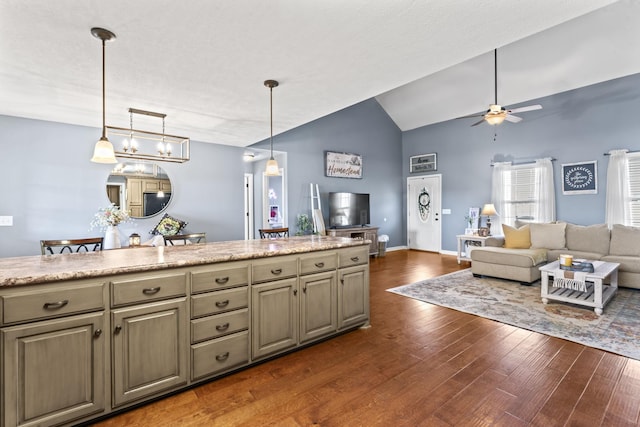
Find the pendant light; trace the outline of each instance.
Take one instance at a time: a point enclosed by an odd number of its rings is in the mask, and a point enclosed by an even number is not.
[[[100,139],[96,144],[94,150],[94,154],[90,161],[97,163],[105,163],[110,164],[117,163],[113,146],[106,136],[105,109],[106,111],[105,102],[105,45],[107,40],[115,39],[115,34],[108,30],[96,27],[91,29],[92,35],[102,41],[102,135]]]
[[[270,89],[270,158],[266,165],[265,176],[279,176],[280,172],[278,164],[273,155],[273,105],[272,94],[273,88],[278,86],[280,84],[274,80],[265,80],[264,85]]]

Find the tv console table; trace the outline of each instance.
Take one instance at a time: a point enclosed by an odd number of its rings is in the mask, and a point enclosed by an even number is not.
[[[340,228],[331,228],[327,229],[327,235],[335,237],[346,237],[366,240],[370,240],[371,242],[369,246],[369,255],[378,256],[378,231],[379,227],[359,226],[360,227]]]

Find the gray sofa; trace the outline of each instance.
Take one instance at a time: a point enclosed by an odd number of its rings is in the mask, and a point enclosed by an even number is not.
[[[614,225],[611,230],[604,224],[584,226],[561,222],[545,224],[528,224],[516,230],[520,237],[516,238],[511,237],[514,233],[505,227],[505,237],[495,237],[487,240],[484,247],[475,248],[471,251],[472,273],[476,276],[487,276],[507,279],[529,284],[540,279],[539,267],[558,259],[560,254],[569,254],[578,259],[597,260],[620,263],[618,281],[620,286],[640,289],[640,228],[620,225]],[[526,248],[527,242],[522,235],[528,229],[530,236],[530,246]]]

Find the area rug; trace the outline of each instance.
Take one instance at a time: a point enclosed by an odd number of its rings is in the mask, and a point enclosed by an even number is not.
[[[597,316],[591,308],[551,301],[546,305],[541,302],[539,281],[530,286],[524,286],[516,282],[498,279],[473,277],[472,272],[468,269],[411,284],[389,289],[387,291],[426,302],[450,308],[529,330],[568,340],[635,359],[640,361],[640,290],[620,288],[613,300],[606,305],[602,316]]]

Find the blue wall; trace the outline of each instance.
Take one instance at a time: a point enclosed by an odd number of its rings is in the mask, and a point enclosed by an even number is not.
[[[77,238],[100,235],[100,230],[89,230],[94,213],[100,208],[108,205],[105,187],[112,166],[89,162],[95,142],[100,135],[100,129],[5,116],[0,116],[0,138],[2,150],[0,161],[0,181],[3,189],[0,205],[0,215],[12,215],[14,227],[0,227],[0,257],[40,254],[39,239]],[[166,163],[162,165],[171,179],[173,195],[167,212],[189,223],[186,230],[195,232],[206,231],[208,240],[228,240],[243,239],[243,178],[245,165],[242,159],[243,148],[192,142],[190,162],[182,164]],[[149,219],[139,219],[119,227],[123,238],[135,231],[145,239],[150,237],[149,233],[162,215],[158,215]]]
[[[490,200],[491,162],[500,160],[525,161],[548,156],[554,157],[558,218],[580,224],[600,223],[604,221],[607,158],[603,153],[615,148],[640,149],[640,74],[524,103],[541,103],[545,109],[522,114],[524,121],[517,124],[506,123],[496,128],[484,124],[471,128],[472,119],[453,120],[402,133],[375,100],[371,99],[276,136],[273,150],[285,152],[289,201],[289,227],[294,231],[296,214],[310,212],[309,183],[319,184],[325,220],[328,216],[327,193],[337,191],[371,193],[371,223],[390,236],[389,247],[406,245],[406,182],[409,156],[434,152],[438,154],[438,173],[442,175],[442,207],[453,210],[451,215],[443,215],[442,249],[452,251],[456,248],[455,236],[465,229],[464,217],[470,206],[480,206]],[[14,216],[14,227],[0,227],[0,257],[39,254],[39,239],[97,235],[96,230],[89,231],[89,224],[96,210],[108,204],[104,188],[111,166],[94,164],[88,161],[100,130],[93,128],[4,116],[0,116],[0,181],[4,185],[0,202],[0,215]],[[174,197],[167,212],[189,223],[187,231],[205,231],[210,241],[236,240],[244,237],[243,174],[254,172],[256,194],[262,189],[260,164],[248,165],[242,160],[243,148],[192,142],[192,160],[184,164],[163,164],[174,186]],[[598,160],[598,195],[562,196],[559,171],[562,163]],[[363,180],[324,177],[324,154],[326,150],[361,154],[363,161]],[[123,237],[135,231],[145,237],[160,217],[153,217],[122,226]],[[268,148],[268,141],[263,141],[255,147]],[[258,228],[262,217],[256,212],[255,220]],[[494,130],[499,131],[494,142]]]
[[[603,223],[605,218],[605,195],[608,158],[602,154],[616,148],[627,148],[634,151],[640,150],[640,75],[635,75],[527,102],[521,105],[541,104],[544,110],[522,113],[523,122],[515,124],[506,122],[496,127],[483,124],[473,127],[474,119],[458,119],[424,127],[403,133],[403,173],[405,177],[414,176],[408,172],[408,158],[414,155],[436,152],[438,162],[438,173],[442,174],[442,207],[451,209],[451,215],[442,215],[442,249],[454,251],[456,247],[456,235],[464,232],[466,215],[470,206],[481,206],[491,200],[491,161],[506,161],[521,162],[543,157],[553,157],[556,194],[557,218],[579,224]],[[598,193],[594,195],[563,195],[561,184],[561,164],[594,160],[598,161]],[[405,212],[402,218],[406,218],[406,200],[402,205]],[[494,142],[494,130],[498,134]]]
[[[289,202],[289,228],[294,231],[296,215],[303,213],[310,215],[310,198],[309,183],[318,184],[325,223],[328,228],[328,193],[342,191],[362,193],[370,193],[371,224],[380,227],[379,233],[390,235],[389,246],[405,245],[405,233],[403,229],[403,214],[401,206],[404,184],[402,169],[401,131],[376,101],[371,99],[314,121],[274,137],[274,150],[287,152],[287,175]],[[324,176],[324,158],[325,150],[361,154],[363,164],[363,179],[334,178]],[[264,148],[268,147],[268,141],[263,141],[253,146]]]

